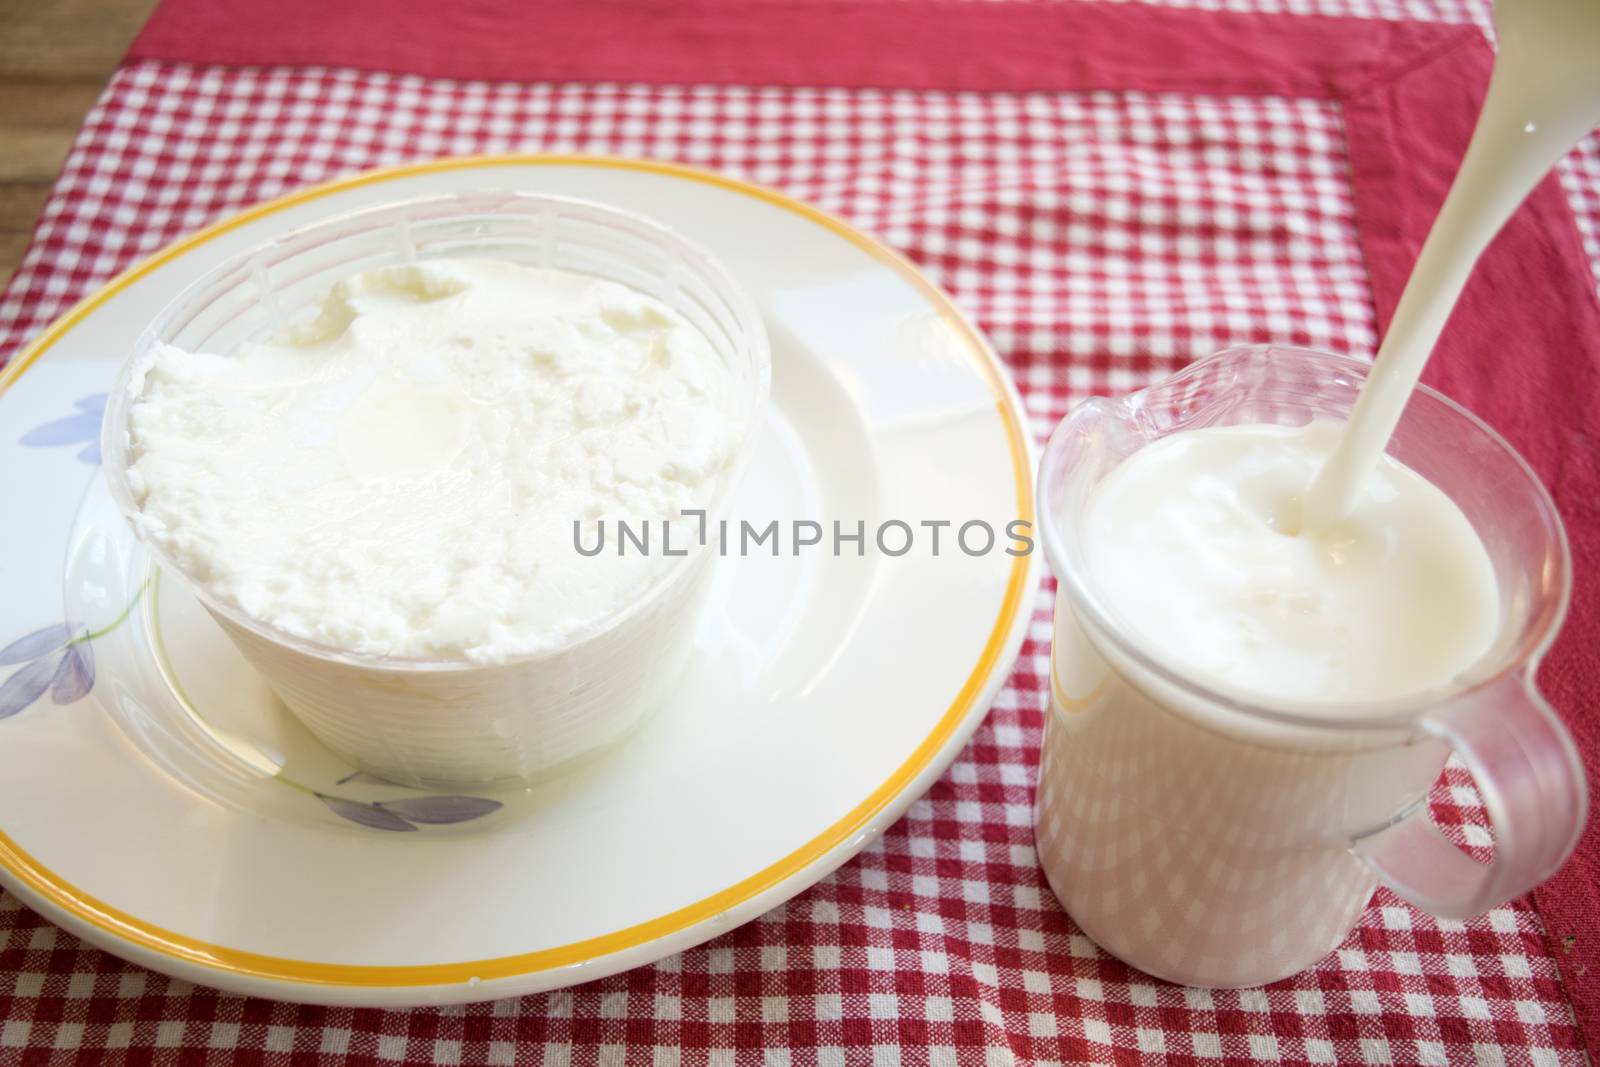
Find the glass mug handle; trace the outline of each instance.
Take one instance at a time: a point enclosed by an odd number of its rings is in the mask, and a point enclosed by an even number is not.
[[[1412,904],[1437,917],[1460,920],[1475,917],[1531,889],[1552,874],[1573,850],[1586,821],[1587,795],[1581,759],[1571,736],[1527,676],[1515,675],[1461,699],[1422,720],[1424,729],[1451,746],[1474,776],[1495,834],[1495,854],[1488,864],[1472,860],[1445,837],[1423,807],[1398,822],[1354,842],[1354,851],[1376,872],[1381,882]]]

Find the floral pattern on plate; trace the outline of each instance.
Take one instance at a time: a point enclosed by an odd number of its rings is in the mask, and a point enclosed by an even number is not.
[[[82,462],[98,466],[102,460],[100,441],[101,426],[108,395],[102,392],[86,395],[75,402],[75,413],[42,424],[24,434],[19,440],[22,445],[35,448],[58,447],[68,445],[83,445],[76,457]]]
[[[48,691],[54,704],[63,705],[75,703],[89,693],[95,681],[92,635],[85,625],[69,621],[46,626],[17,639],[0,650],[0,666],[23,665],[0,685],[0,720],[12,717],[35,703]]]
[[[117,619],[97,632],[80,623],[68,621],[41,627],[0,648],[0,667],[22,665],[0,684],[0,720],[11,718],[37,703],[47,692],[55,705],[69,705],[89,695],[96,680],[93,640],[110,632],[123,622],[143,592],[142,588]],[[298,787],[313,794],[327,809],[344,819],[367,828],[395,832],[415,832],[423,826],[452,825],[479,819],[502,809],[503,803],[494,799],[463,795],[418,795],[378,801],[362,801]],[[407,788],[358,770],[340,779],[336,785],[367,784],[399,789]]]
[[[94,631],[81,622],[66,621],[39,628],[0,648],[0,667],[23,665],[0,684],[0,720],[11,718],[34,704],[48,691],[55,705],[68,705],[83,699],[93,688],[96,677],[93,641],[112,632],[125,622],[147,587],[148,583],[140,586],[120,613],[106,625]]]
[[[332,812],[347,820],[372,829],[396,832],[415,832],[423,825],[450,825],[474,820],[502,809],[502,802],[488,798],[462,795],[427,795],[372,802],[355,800],[318,792],[314,795]],[[338,786],[357,782],[399,788],[406,788],[365,772],[357,771],[339,780]]]

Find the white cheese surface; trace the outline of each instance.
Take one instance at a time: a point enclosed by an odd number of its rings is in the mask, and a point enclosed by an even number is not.
[[[650,555],[616,553],[614,521],[670,520],[711,500],[742,435],[732,379],[705,336],[661,302],[621,285],[574,274],[488,261],[446,260],[363,272],[333,286],[313,322],[271,342],[247,344],[228,357],[164,347],[153,352],[131,382],[129,481],[145,532],[211,593],[284,633],[359,653],[500,662],[558,645],[640,596],[671,561],[653,538]],[[606,551],[588,558],[574,548],[573,520],[582,520],[587,547],[601,518],[609,519]]]

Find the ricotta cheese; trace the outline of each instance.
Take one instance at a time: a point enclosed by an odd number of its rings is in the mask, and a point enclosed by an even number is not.
[[[579,521],[592,548],[597,522],[659,525],[712,500],[744,434],[732,377],[706,337],[665,304],[620,284],[567,272],[482,260],[442,260],[362,272],[334,285],[305,324],[226,356],[159,346],[131,377],[128,478],[143,531],[212,594],[284,634],[359,653],[497,663],[559,646],[641,596],[673,561],[659,552],[618,554],[615,536],[597,556],[577,552],[572,523]],[[692,519],[673,531],[675,547],[692,541]]]

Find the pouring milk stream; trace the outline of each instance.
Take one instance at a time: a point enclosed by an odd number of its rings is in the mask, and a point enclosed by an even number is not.
[[[1476,261],[1519,204],[1567,151],[1600,120],[1600,3],[1595,0],[1500,0],[1494,12],[1500,42],[1491,82],[1470,145],[1401,296],[1369,376],[1338,447],[1318,475],[1308,495],[1305,520],[1312,528],[1332,522],[1349,512],[1361,480],[1374,468]]]

